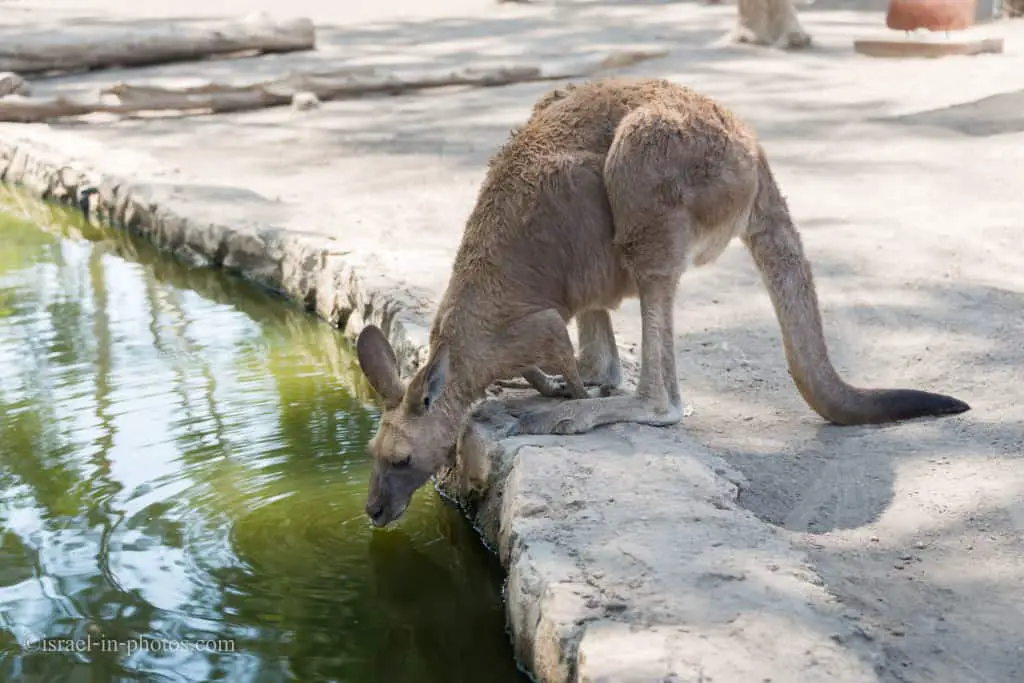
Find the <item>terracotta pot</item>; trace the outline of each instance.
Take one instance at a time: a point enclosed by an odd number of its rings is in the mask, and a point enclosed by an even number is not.
[[[937,31],[963,30],[973,25],[977,6],[977,0],[890,0],[886,21],[887,28],[897,30],[910,31],[920,28]]]

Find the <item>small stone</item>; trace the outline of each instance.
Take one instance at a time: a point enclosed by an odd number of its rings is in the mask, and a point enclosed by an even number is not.
[[[315,92],[299,92],[294,94],[292,100],[292,108],[298,111],[305,111],[319,108],[321,103]]]
[[[31,93],[31,89],[28,83],[21,76],[16,73],[10,72],[0,72],[0,97],[11,95],[29,96]]]
[[[880,540],[878,536],[873,535],[869,537],[869,541],[875,543],[879,542],[879,540]]]
[[[924,549],[926,548],[926,544],[922,541],[919,540],[914,543],[914,547],[919,550]]]
[[[864,627],[859,625],[854,628],[854,633],[869,641],[874,641],[874,635]]]

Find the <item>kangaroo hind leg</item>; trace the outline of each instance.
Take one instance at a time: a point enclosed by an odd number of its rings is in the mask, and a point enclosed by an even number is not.
[[[640,378],[635,395],[591,398],[536,408],[520,415],[514,434],[581,433],[602,425],[623,422],[664,426],[677,423],[683,416],[675,370],[673,319],[675,291],[696,231],[691,214],[681,197],[665,193],[666,184],[682,182],[676,175],[680,159],[660,160],[664,147],[671,147],[671,138],[661,139],[666,133],[647,120],[643,111],[637,110],[623,119],[606,161],[604,179],[615,222],[615,243],[636,283],[640,302],[642,333]],[[596,328],[596,320],[586,322]]]
[[[636,283],[640,301],[642,332],[641,371],[635,395],[583,399],[533,410],[521,416],[514,433],[581,433],[606,423],[629,422],[652,425],[672,425],[682,418],[682,405],[676,368],[674,333],[674,308],[676,287],[688,264],[710,263],[743,228],[756,185],[756,160],[751,151],[752,138],[710,100],[694,95],[669,106],[653,104],[636,109],[621,120],[604,166],[604,180],[615,227],[615,244]]]

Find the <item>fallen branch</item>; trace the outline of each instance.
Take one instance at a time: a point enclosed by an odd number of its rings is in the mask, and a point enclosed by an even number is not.
[[[321,101],[374,94],[398,94],[418,90],[449,86],[499,86],[513,83],[582,77],[604,70],[622,67],[665,55],[668,51],[626,51],[567,64],[546,66],[517,66],[462,70],[401,76],[366,67],[318,74],[295,73],[276,79],[244,85],[231,85],[214,83],[184,88],[168,88],[120,83],[103,90],[99,100],[86,100],[63,97],[47,98],[11,96],[0,99],[0,121],[27,123],[98,113],[132,115],[147,112],[166,112],[227,113],[291,104],[296,96],[312,96]]]
[[[124,31],[86,36],[49,34],[0,43],[0,72],[13,71],[23,75],[59,71],[81,71],[107,67],[125,67],[161,64],[180,61],[190,61],[218,55],[275,53],[308,50],[315,48],[315,28],[307,17],[277,23],[260,14],[234,22],[196,27],[172,24],[144,31]]]

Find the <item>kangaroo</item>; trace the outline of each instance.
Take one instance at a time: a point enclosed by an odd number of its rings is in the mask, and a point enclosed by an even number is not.
[[[761,274],[780,326],[785,356],[796,387],[811,409],[836,425],[874,424],[966,412],[970,406],[956,398],[917,390],[857,388],[843,381],[829,360],[811,268],[785,201],[756,135],[722,105],[686,87],[665,80],[612,78],[558,88],[538,99],[528,120],[493,157],[463,233],[445,293],[430,329],[428,359],[403,386],[394,352],[383,331],[371,324],[360,332],[355,348],[362,371],[385,405],[378,430],[368,446],[374,461],[365,511],[374,526],[384,526],[402,516],[413,493],[448,462],[464,416],[493,382],[519,376],[544,396],[569,398],[520,413],[511,434],[578,434],[616,421],[668,427],[681,421],[682,404],[676,370],[673,313],[676,287],[684,270],[713,263],[736,236],[745,244]],[[641,369],[635,394],[621,392],[621,371],[610,313],[627,297],[639,297],[642,320]],[[575,354],[566,324],[576,319],[579,357]],[[600,395],[592,397],[587,388],[598,387]]]

